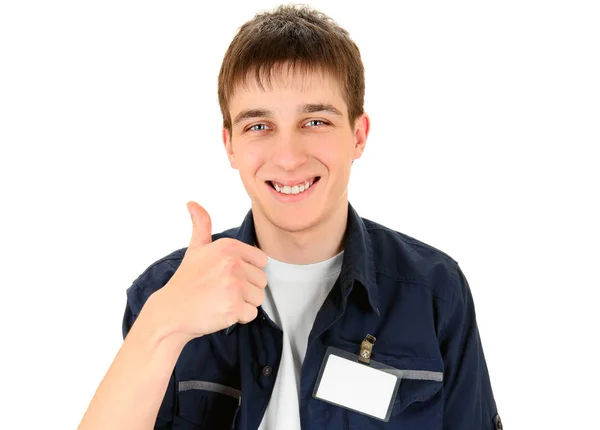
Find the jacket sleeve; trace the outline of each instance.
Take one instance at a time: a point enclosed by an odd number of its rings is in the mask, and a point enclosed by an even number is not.
[[[448,430],[486,430],[501,429],[502,425],[498,415],[477,324],[473,299],[468,282],[457,264],[452,283],[454,288],[453,299],[450,305],[445,325],[440,334],[440,346],[444,362],[444,406],[443,429]]]
[[[174,372],[173,371],[166,390],[165,396],[159,409],[154,429],[157,430],[171,430],[174,417],[176,397]],[[127,291],[127,302],[122,323],[123,339],[125,339],[140,312],[145,300],[144,296],[140,288],[134,283]]]

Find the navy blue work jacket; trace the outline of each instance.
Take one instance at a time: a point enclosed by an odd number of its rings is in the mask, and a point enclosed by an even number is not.
[[[457,262],[442,252],[417,240],[359,216],[350,204],[341,273],[317,315],[309,339],[300,379],[300,413],[302,430],[336,429],[469,430],[489,430],[501,428],[476,322],[475,310],[469,285]],[[260,425],[274,386],[282,351],[282,332],[259,307],[258,318],[247,324],[237,324],[226,329],[190,341],[184,348],[176,364],[156,420],[156,429],[256,430]],[[423,371],[441,376],[435,380],[401,380],[389,421],[385,422],[314,398],[313,391],[326,350],[330,346],[355,354],[359,353],[361,343],[367,334],[376,336],[371,359],[397,369]],[[182,261],[186,248],[182,248],[153,263],[127,288],[127,304],[123,321],[123,337],[127,334],[149,296],[167,283]],[[228,237],[253,245],[256,239],[252,211],[249,211],[241,226],[213,235],[213,240]]]

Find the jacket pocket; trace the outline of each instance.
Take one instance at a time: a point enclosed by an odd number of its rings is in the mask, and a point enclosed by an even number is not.
[[[178,410],[174,424],[174,429],[188,429],[231,430],[235,425],[236,413],[241,403],[241,391],[235,388],[208,381],[189,380],[178,382]]]
[[[394,374],[400,378],[400,382],[395,400],[391,412],[392,417],[402,413],[411,405],[428,401],[441,390],[443,383],[443,375],[442,364],[435,360],[404,357],[396,357],[373,353],[372,359],[388,366],[386,372]]]

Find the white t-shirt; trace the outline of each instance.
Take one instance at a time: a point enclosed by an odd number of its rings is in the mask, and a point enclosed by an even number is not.
[[[297,265],[285,263],[269,258],[265,271],[268,281],[262,306],[266,314],[283,330],[283,345],[281,361],[272,395],[258,430],[300,430],[299,397],[301,367],[306,353],[308,338],[317,314],[334,284],[341,271],[343,252],[325,261],[308,265]]]

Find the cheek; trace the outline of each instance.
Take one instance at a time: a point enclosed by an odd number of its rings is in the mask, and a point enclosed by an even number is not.
[[[236,154],[236,160],[238,164],[238,167],[242,176],[254,176],[255,174],[260,168],[264,163],[264,158],[263,154],[256,150],[249,151],[245,150],[247,151],[242,151]]]
[[[328,169],[331,175],[339,175],[350,169],[350,167],[353,157],[353,149],[349,144],[345,143],[332,144],[331,142],[327,142],[318,148],[313,153],[314,158],[315,158]]]

